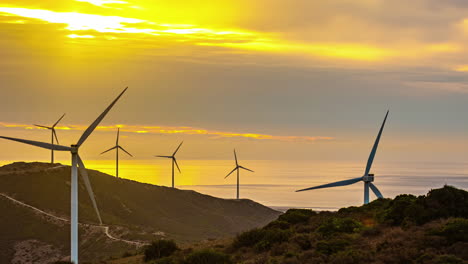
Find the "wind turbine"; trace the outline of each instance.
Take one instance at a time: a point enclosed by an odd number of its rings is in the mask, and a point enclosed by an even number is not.
[[[183,143],[183,141],[182,141],[171,156],[163,156],[159,155],[154,157],[157,157],[168,158],[172,159],[172,188],[174,188],[174,164],[175,164],[180,174],[181,172],[181,171],[179,167],[175,156],[179,149]]]
[[[327,188],[333,187],[350,185],[361,181],[364,182],[364,204],[369,204],[369,187],[378,198],[383,198],[383,196],[376,186],[372,183],[374,180],[374,174],[369,174],[377,149],[381,136],[389,111],[387,112],[384,119],[376,139],[367,162],[366,168],[363,176],[362,177],[331,183],[317,186],[299,190],[295,191],[298,192],[316,189]]]
[[[238,163],[237,154],[236,156],[236,151],[234,148],[234,154],[236,167],[226,176],[225,175],[225,179],[229,176],[235,171],[237,171],[237,200],[239,200],[239,183],[240,169],[243,169],[251,172],[255,172],[254,171],[239,165]]]
[[[54,136],[56,141],[59,145],[59,141],[57,137],[55,129],[56,125],[60,122],[65,115],[64,113],[52,126],[47,126],[34,124],[34,126],[35,126],[51,130],[51,143],[53,146],[54,142]],[[55,150],[51,149],[51,163],[54,163],[54,151]]]
[[[79,148],[85,141],[104,118],[114,105],[125,92],[128,88],[127,86],[119,95],[84,132],[78,141],[78,143],[73,145],[70,147],[41,142],[22,139],[0,136],[2,138],[27,144],[47,149],[59,151],[70,151],[72,160],[71,177],[71,255],[71,262],[78,264],[78,167],[91,200],[99,221],[102,224],[101,218],[94,195],[85,166],[78,153]]]
[[[119,149],[120,149],[130,156],[133,157],[133,155],[132,155],[128,152],[122,147],[119,144],[119,132],[120,128],[118,128],[116,141],[116,145],[113,147],[101,153],[102,154],[103,154],[110,151],[115,149],[116,151],[116,177],[119,177],[119,173],[118,175],[119,169]]]

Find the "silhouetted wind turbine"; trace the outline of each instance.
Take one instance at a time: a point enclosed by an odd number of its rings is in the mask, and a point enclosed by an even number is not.
[[[56,125],[60,122],[65,115],[64,113],[53,125],[49,127],[49,126],[40,125],[34,124],[34,126],[35,126],[48,129],[51,130],[51,143],[53,146],[54,142],[54,136],[57,143],[58,145],[59,143],[59,141],[57,137],[55,129]],[[55,150],[51,149],[51,163],[54,163],[54,151]]]
[[[182,141],[171,156],[163,156],[159,155],[154,157],[157,157],[168,158],[172,159],[172,188],[174,188],[174,164],[175,164],[180,174],[181,172],[181,171],[179,167],[175,156],[179,149],[183,143],[183,141]]]
[[[118,128],[116,141],[116,145],[113,147],[101,153],[102,154],[103,154],[110,151],[115,149],[116,151],[116,177],[119,177],[119,149],[120,149],[130,156],[133,157],[133,155],[132,155],[128,152],[121,146],[119,144],[119,132],[120,128]]]
[[[225,175],[225,179],[229,176],[235,171],[237,171],[237,200],[239,200],[239,183],[240,169],[243,169],[251,172],[255,172],[254,171],[239,165],[238,162],[235,148],[234,150],[234,154],[236,167],[226,176]]]
[[[79,148],[85,141],[104,118],[118,100],[125,92],[127,89],[126,87],[119,95],[84,132],[78,141],[78,143],[70,147],[41,142],[22,139],[0,136],[2,138],[27,144],[43,148],[59,151],[70,151],[72,159],[71,178],[71,257],[71,262],[78,264],[78,166],[86,188],[90,197],[99,221],[102,224],[101,218],[94,195],[85,166],[78,153]]]
[[[316,189],[326,188],[350,185],[362,181],[364,182],[364,204],[369,204],[369,187],[374,193],[378,198],[383,198],[383,196],[376,186],[372,183],[374,180],[374,174],[369,174],[377,149],[381,136],[389,111],[387,112],[384,119],[376,139],[367,162],[365,171],[364,176],[357,178],[326,184],[299,190],[295,191],[298,192]]]

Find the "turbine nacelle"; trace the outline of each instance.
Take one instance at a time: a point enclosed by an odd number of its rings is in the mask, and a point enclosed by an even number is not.
[[[369,174],[367,175],[362,177],[362,180],[365,182],[373,182],[374,180],[374,174]]]
[[[78,154],[78,152],[79,146],[75,144],[74,144],[72,145],[71,146],[71,150],[70,150],[72,154]]]

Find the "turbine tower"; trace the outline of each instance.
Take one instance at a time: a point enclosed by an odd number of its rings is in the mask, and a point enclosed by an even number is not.
[[[116,151],[116,177],[119,177],[119,149],[120,149],[130,156],[133,157],[133,155],[132,155],[128,152],[121,146],[119,144],[119,132],[120,128],[118,128],[116,141],[116,145],[113,147],[101,153],[101,155],[105,153],[115,149]]]
[[[51,143],[53,146],[54,142],[54,138],[55,136],[55,140],[59,145],[59,141],[58,138],[56,134],[55,128],[56,126],[62,119],[65,115],[64,113],[52,126],[47,126],[34,124],[34,126],[35,126],[51,130]],[[52,148],[51,153],[51,162],[53,165],[54,161],[54,151]]]
[[[175,164],[180,174],[181,172],[181,171],[179,167],[175,156],[179,149],[183,143],[183,141],[182,141],[171,156],[163,156],[159,155],[154,157],[157,157],[168,158],[172,159],[172,188],[174,188],[174,164]]]
[[[80,147],[104,118],[114,105],[125,92],[127,89],[126,87],[118,96],[84,132],[76,144],[72,145],[70,147],[41,142],[22,139],[0,136],[2,138],[27,144],[47,149],[58,151],[70,151],[71,153],[72,164],[71,173],[71,251],[71,262],[78,264],[78,168],[79,170],[87,190],[100,223],[102,226],[102,221],[86,169],[84,164],[78,153]]]
[[[225,179],[229,176],[235,171],[237,171],[237,200],[239,200],[239,183],[240,169],[243,169],[251,172],[255,172],[254,171],[239,165],[238,163],[237,154],[236,156],[236,151],[234,148],[234,154],[236,167],[226,176],[225,175]]]
[[[376,139],[368,159],[365,171],[364,176],[357,178],[326,184],[308,188],[295,191],[298,192],[316,189],[327,188],[333,187],[350,185],[361,181],[364,182],[364,204],[369,204],[369,187],[378,198],[383,198],[383,196],[376,186],[372,183],[374,180],[374,174],[369,174],[372,165],[377,149],[381,136],[389,111],[387,112],[384,119]]]

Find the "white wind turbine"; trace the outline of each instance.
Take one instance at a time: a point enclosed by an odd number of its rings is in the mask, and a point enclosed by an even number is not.
[[[235,171],[237,171],[237,200],[239,200],[239,183],[240,169],[243,169],[251,172],[255,172],[254,171],[239,165],[238,162],[236,152],[234,148],[234,154],[236,167],[226,176],[225,175],[225,179],[229,176]]]
[[[132,155],[128,152],[121,146],[119,144],[119,132],[120,128],[118,128],[116,141],[116,145],[113,147],[101,153],[102,154],[103,154],[110,151],[115,149],[116,151],[116,177],[119,177],[119,149],[120,149],[130,156],[133,157],[133,155]]]
[[[22,139],[0,136],[2,138],[27,144],[47,149],[58,151],[70,151],[72,160],[71,177],[71,255],[71,262],[78,264],[78,166],[83,180],[91,200],[99,221],[102,224],[101,218],[87,172],[83,162],[78,154],[79,147],[81,146],[107,114],[118,100],[124,93],[127,89],[126,87],[119,95],[89,127],[84,132],[78,141],[78,143],[70,147],[41,142]]]
[[[180,174],[181,172],[181,171],[179,167],[175,156],[179,149],[183,143],[183,141],[182,141],[171,156],[165,156],[159,155],[154,157],[170,158],[172,161],[172,188],[174,188],[174,164],[175,164]]]
[[[59,142],[58,138],[56,134],[55,128],[56,126],[62,119],[65,115],[64,113],[53,125],[49,127],[49,126],[40,125],[34,124],[34,126],[35,126],[51,130],[51,143],[53,146],[54,142],[54,136],[57,143],[58,145],[59,143]],[[54,151],[52,148],[51,153],[51,163],[54,163]]]
[[[369,187],[378,198],[383,198],[383,196],[376,186],[372,183],[374,180],[374,174],[369,174],[372,165],[377,149],[380,139],[389,111],[387,111],[385,117],[378,134],[368,159],[367,164],[365,171],[364,176],[357,178],[331,183],[299,190],[295,191],[298,192],[316,189],[327,188],[333,187],[350,185],[361,181],[364,182],[364,204],[369,204]]]

